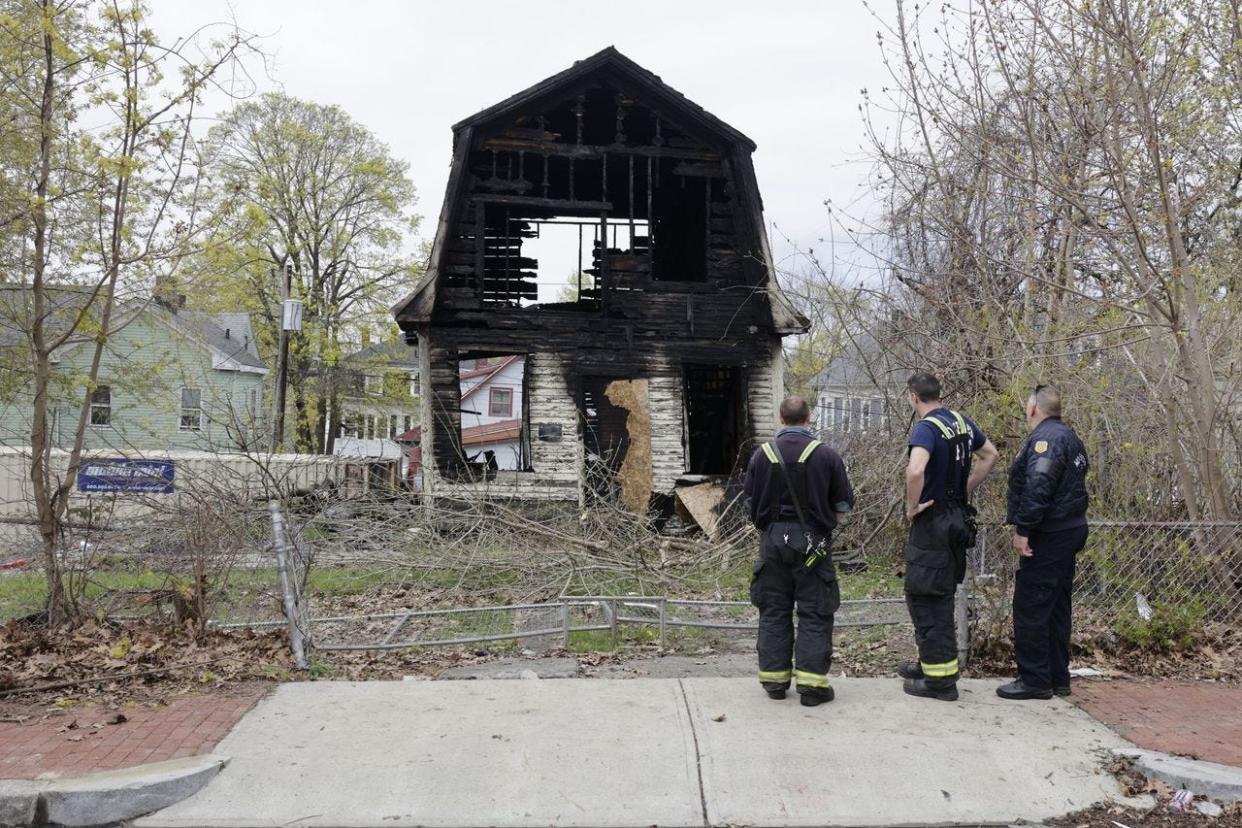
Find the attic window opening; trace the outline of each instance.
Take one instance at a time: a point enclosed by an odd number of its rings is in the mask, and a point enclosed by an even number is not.
[[[598,309],[601,286],[606,278],[612,287],[624,288],[627,283],[647,278],[650,272],[649,226],[646,220],[603,216],[597,217],[556,216],[545,219],[521,219],[522,223],[529,231],[521,243],[521,260],[533,269],[535,295],[515,289],[511,292],[522,296],[518,302],[523,308],[537,305],[567,307],[581,310]]]

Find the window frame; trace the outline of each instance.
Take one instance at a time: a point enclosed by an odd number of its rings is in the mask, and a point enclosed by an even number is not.
[[[89,414],[89,427],[94,428],[112,428],[112,411],[111,388],[110,384],[97,384],[90,393]],[[97,410],[105,411],[105,422],[96,422],[96,414]],[[96,397],[102,390],[106,395],[106,401],[102,402],[97,401]]]
[[[179,390],[178,423],[178,432],[201,433],[205,419],[205,411],[203,405],[202,387],[196,386],[181,386]],[[186,391],[196,392],[198,396],[198,406],[186,406]],[[188,412],[196,412],[197,420],[194,426],[187,426],[186,418]]]
[[[515,396],[513,387],[507,386],[494,386],[489,387],[488,408],[488,417],[496,417],[513,418],[514,398]],[[505,413],[497,413],[495,409],[495,403],[497,392],[503,392],[508,394],[508,398]]]

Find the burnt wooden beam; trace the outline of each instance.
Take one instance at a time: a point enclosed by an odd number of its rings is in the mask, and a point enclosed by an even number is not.
[[[470,198],[477,202],[515,207],[525,206],[555,210],[610,211],[614,208],[610,201],[588,201],[518,196],[507,195],[473,194]]]
[[[545,141],[527,141],[498,137],[485,140],[479,149],[484,150],[536,151],[561,157],[584,159],[597,158],[609,153],[616,154],[630,154],[643,157],[666,158],[689,161],[719,162],[722,158],[719,153],[709,150],[686,148],[674,148],[666,146],[583,145]]]

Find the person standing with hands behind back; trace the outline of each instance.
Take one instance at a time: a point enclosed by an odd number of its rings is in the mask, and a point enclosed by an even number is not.
[[[941,382],[931,373],[919,372],[908,378],[909,400],[918,418],[909,436],[909,456],[906,474],[906,518],[911,522],[906,552],[905,590],[919,654],[919,662],[902,662],[897,666],[907,694],[947,701],[956,701],[959,671],[954,613],[954,591],[966,572],[966,551],[974,542],[973,512],[968,498],[992,470],[999,453],[978,425],[941,404]]]

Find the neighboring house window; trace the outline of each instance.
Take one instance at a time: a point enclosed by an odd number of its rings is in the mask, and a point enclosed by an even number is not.
[[[398,415],[390,415],[389,424],[389,438],[392,439],[398,436],[399,433],[397,429],[398,425]]]
[[[883,412],[883,399],[874,399],[869,402],[870,414],[868,419],[867,428],[876,429],[882,428],[884,423]]]
[[[412,419],[410,415],[405,415],[403,421],[403,425],[404,427],[402,433],[406,433],[410,431],[412,427]]]
[[[257,389],[250,389],[248,393],[248,403],[249,415],[253,421],[257,421],[259,417],[259,398]]]
[[[200,431],[202,427],[203,412],[202,407],[202,393],[200,388],[182,387],[181,392],[179,430],[184,431]]]
[[[375,439],[375,417],[372,415],[367,415],[365,419],[366,425],[366,439]]]
[[[409,373],[409,395],[413,397],[420,395],[420,388],[419,375],[416,373]]]
[[[491,388],[489,399],[489,416],[498,417],[512,417],[513,393],[512,389],[504,388]]]
[[[364,377],[364,390],[367,395],[380,395],[383,391],[383,376],[369,374]]]
[[[111,404],[110,385],[99,385],[91,392],[90,407],[90,425],[95,426],[106,427],[111,425]]]

